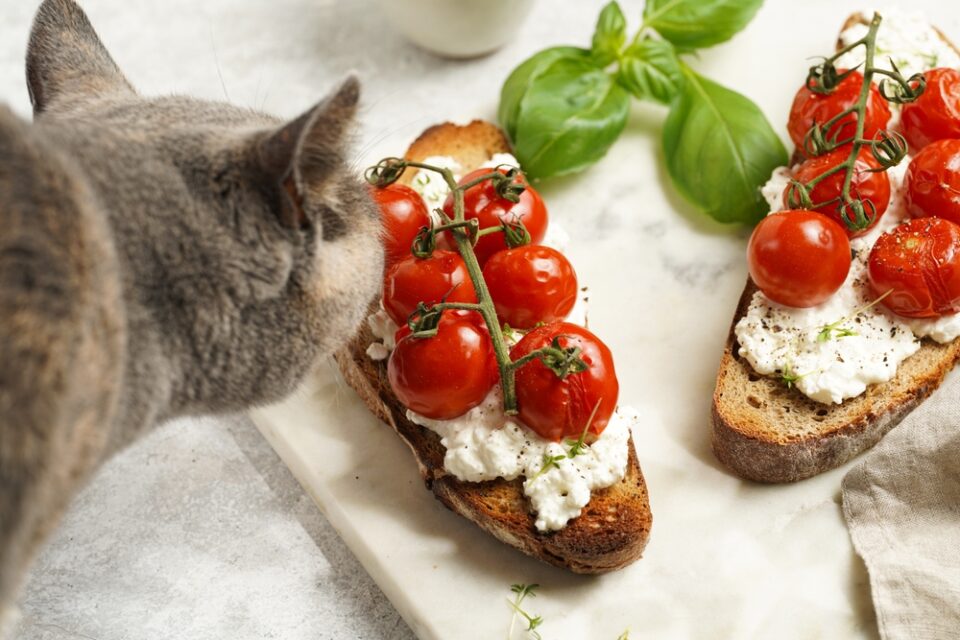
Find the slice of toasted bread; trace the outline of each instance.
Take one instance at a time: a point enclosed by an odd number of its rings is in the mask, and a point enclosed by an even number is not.
[[[639,558],[648,539],[652,521],[647,490],[630,437],[627,476],[616,485],[595,492],[581,514],[559,531],[545,533],[537,530],[519,479],[511,481],[497,480],[477,483],[461,481],[446,472],[443,465],[445,450],[437,433],[407,420],[406,410],[393,394],[387,378],[386,361],[373,361],[366,354],[366,349],[376,339],[365,325],[352,342],[335,356],[345,380],[355,389],[371,411],[400,435],[413,452],[425,484],[445,506],[470,520],[498,539],[542,561],[580,573],[603,573],[623,567]],[[412,144],[406,155],[407,159],[420,160],[430,156],[446,155],[454,157],[465,170],[477,167],[496,153],[510,151],[506,139],[495,125],[479,120],[462,127],[448,123],[429,128]],[[378,308],[376,300],[371,306],[371,312]]]
[[[717,458],[737,474],[750,480],[775,483],[801,480],[839,466],[875,444],[938,386],[960,357],[960,340],[943,345],[924,338],[920,350],[901,364],[894,378],[888,382],[871,386],[860,396],[845,400],[841,405],[825,405],[809,399],[795,389],[788,389],[781,382],[756,374],[748,362],[739,356],[734,327],[746,313],[756,288],[748,279],[736,311],[719,368],[712,409],[712,447]],[[848,17],[840,32],[857,23],[869,23],[869,18],[859,13]],[[941,33],[941,38],[956,49]]]

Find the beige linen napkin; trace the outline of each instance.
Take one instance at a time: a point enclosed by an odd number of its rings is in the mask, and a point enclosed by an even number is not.
[[[855,549],[863,558],[869,573],[873,600],[881,635],[885,640],[960,639],[960,374],[948,378],[943,387],[913,412],[855,467],[845,477],[842,484],[843,510]]]

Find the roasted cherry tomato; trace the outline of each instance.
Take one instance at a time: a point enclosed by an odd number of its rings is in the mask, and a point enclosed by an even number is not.
[[[371,193],[380,208],[384,230],[385,265],[389,266],[410,256],[412,243],[420,229],[430,224],[429,212],[421,196],[415,191],[407,186],[394,183],[382,188],[371,187]]]
[[[871,201],[876,209],[873,221],[866,229],[855,231],[850,229],[842,219],[840,198],[845,177],[845,171],[839,171],[825,178],[816,184],[810,192],[810,198],[815,205],[836,200],[838,201],[818,207],[814,210],[829,217],[841,225],[850,237],[862,235],[874,227],[887,209],[890,198],[890,181],[885,171],[874,172],[869,170],[879,166],[871,152],[863,148],[858,155],[850,190],[852,197]],[[794,172],[793,178],[802,183],[807,183],[847,160],[851,151],[849,146],[844,146],[824,155],[805,160]],[[783,203],[789,207],[790,185],[783,192]],[[799,202],[799,196],[795,193],[793,198]],[[867,206],[867,215],[871,211]]]
[[[527,329],[539,323],[547,323],[564,319],[575,305],[577,294],[577,279],[574,269],[564,255],[552,248],[539,245],[525,245],[517,248],[503,250],[492,255],[483,267],[483,274],[495,306],[500,321],[514,328]]]
[[[805,86],[801,87],[794,98],[788,122],[788,131],[795,145],[804,153],[804,138],[815,122],[822,125],[835,116],[857,103],[863,82],[863,75],[859,72],[855,71],[848,76],[829,94],[820,94],[812,92]],[[871,86],[867,103],[863,136],[866,140],[873,138],[877,132],[885,129],[891,115],[889,108],[876,86]],[[828,140],[835,133],[838,140],[843,140],[854,136],[856,129],[856,115],[849,114],[824,133]]]
[[[557,322],[541,326],[526,334],[511,350],[511,359],[516,360],[542,347],[553,345],[555,338],[562,349],[577,347],[581,349],[579,356],[587,366],[586,370],[568,374],[562,378],[539,359],[529,361],[516,370],[516,389],[520,421],[547,440],[578,439],[589,423],[588,442],[603,432],[617,405],[619,387],[612,356],[607,346],[588,330],[578,325],[562,322]]]
[[[435,336],[422,338],[412,336],[409,327],[402,328],[397,334],[398,341],[388,361],[388,378],[395,395],[405,407],[428,418],[446,420],[460,416],[481,403],[497,381],[497,370],[489,334],[474,317],[463,313],[444,311]]]
[[[481,229],[501,226],[501,222],[513,222],[520,219],[529,233],[533,243],[539,243],[544,237],[548,223],[547,211],[542,199],[535,189],[529,185],[521,174],[518,178],[526,187],[516,204],[499,196],[491,180],[485,181],[466,190],[464,194],[464,215],[466,220],[477,219]],[[498,232],[481,237],[473,249],[480,264],[484,265],[487,259],[496,252],[507,248],[503,234]],[[492,168],[482,168],[469,173],[460,180],[460,184],[464,184],[492,171]],[[452,218],[454,214],[452,195],[448,195],[443,207],[446,214]],[[455,244],[451,238],[447,238],[446,244],[451,247]],[[501,173],[506,173],[506,169],[501,169]]]
[[[810,307],[822,303],[840,288],[847,276],[851,262],[850,244],[846,233],[840,225],[822,214],[803,210],[788,210],[769,215],[758,224],[751,235],[748,247],[748,269],[753,281],[767,297],[777,303],[793,307]]]
[[[384,276],[383,303],[385,310],[398,325],[404,324],[420,302],[430,305],[442,301],[446,295],[447,302],[477,302],[476,293],[463,259],[455,252],[436,249],[429,258],[421,259],[411,255],[388,268]]]
[[[909,214],[914,217],[934,216],[944,218],[960,224],[960,139],[945,139],[927,145],[910,161],[905,177],[905,201]]]
[[[913,154],[930,144],[935,141],[948,138],[960,138],[960,72],[952,68],[936,68],[925,72],[926,88],[916,101],[904,104],[901,113],[901,128]]]
[[[909,317],[926,318],[955,313],[960,309],[960,226],[941,218],[925,218],[907,221],[879,237],[869,256],[868,271],[871,288],[878,297],[890,292],[881,302],[896,314]]]

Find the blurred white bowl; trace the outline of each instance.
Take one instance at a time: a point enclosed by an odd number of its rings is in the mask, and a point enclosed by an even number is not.
[[[439,55],[454,58],[467,58],[487,54],[501,47],[514,36],[527,17],[536,0],[381,0],[382,10],[395,27],[410,40],[421,47]]]

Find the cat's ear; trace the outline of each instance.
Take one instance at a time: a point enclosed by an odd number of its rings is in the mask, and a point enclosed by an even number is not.
[[[359,80],[351,74],[335,91],[308,111],[263,139],[258,147],[260,167],[268,177],[283,187],[282,192],[287,199],[279,214],[281,223],[289,228],[299,228],[307,225],[308,221],[302,205],[303,195],[309,187],[321,184],[330,172],[341,166],[343,141],[352,127],[359,100],[360,88]]]
[[[48,109],[53,102],[64,107],[74,101],[121,93],[134,94],[135,92],[103,45],[82,9],[72,0],[44,0],[36,14],[28,46],[26,67],[28,88],[35,115]]]

